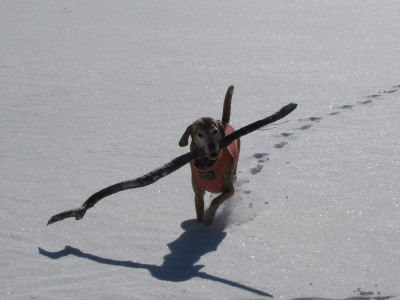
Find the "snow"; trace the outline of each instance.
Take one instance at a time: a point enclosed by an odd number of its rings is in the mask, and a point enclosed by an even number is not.
[[[270,299],[383,299],[400,297],[400,185],[400,37],[398,33],[400,4],[396,1],[173,1],[4,1],[0,2],[0,141],[1,192],[0,229],[0,299]],[[236,194],[220,208],[213,226],[205,227],[196,223],[189,167],[185,167],[149,186],[116,194],[101,201],[79,221],[68,219],[46,227],[46,222],[55,213],[77,207],[93,193],[111,184],[143,175],[187,151],[178,147],[178,141],[188,125],[200,116],[220,118],[225,90],[234,83],[231,123],[237,128],[268,115],[290,102],[299,103],[298,108],[284,120],[242,138]]]

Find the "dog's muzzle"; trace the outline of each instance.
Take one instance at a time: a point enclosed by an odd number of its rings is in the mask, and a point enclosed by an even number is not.
[[[207,157],[212,160],[214,160],[218,159],[219,154],[218,147],[214,144],[209,144],[208,146]]]

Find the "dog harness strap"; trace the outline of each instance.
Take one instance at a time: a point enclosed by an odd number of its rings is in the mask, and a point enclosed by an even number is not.
[[[195,165],[193,161],[190,162],[192,173],[197,184],[201,190],[207,191],[213,193],[219,193],[223,192],[223,178],[225,170],[233,159],[234,167],[233,165],[233,170],[236,170],[238,161],[238,147],[237,140],[234,140],[230,145],[223,149],[221,154],[217,161],[208,169],[198,169]],[[228,135],[236,130],[230,125],[226,124],[225,134]]]

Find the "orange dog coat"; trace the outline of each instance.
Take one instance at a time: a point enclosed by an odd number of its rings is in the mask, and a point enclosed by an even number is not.
[[[222,149],[220,157],[217,160],[210,168],[204,169],[198,169],[195,165],[193,161],[190,162],[192,173],[197,184],[201,190],[206,191],[213,193],[219,193],[223,192],[223,176],[225,171],[232,159],[234,164],[233,169],[235,170],[237,166],[239,153],[238,148],[238,141],[234,140],[230,145]],[[226,125],[225,134],[228,135],[236,130],[228,124]]]

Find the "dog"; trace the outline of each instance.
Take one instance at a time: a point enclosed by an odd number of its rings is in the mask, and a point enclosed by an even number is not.
[[[205,156],[190,162],[192,186],[195,196],[194,197],[197,221],[207,226],[211,225],[215,216],[217,209],[224,201],[233,196],[235,191],[234,187],[234,183],[236,179],[236,172],[240,149],[240,139],[234,141],[227,147],[223,149],[219,149],[219,142],[224,136],[236,131],[229,123],[231,108],[231,101],[234,87],[230,86],[227,91],[225,96],[222,117],[221,121],[207,117],[203,117],[197,120],[187,127],[179,142],[179,146],[184,147],[188,145],[189,136],[191,136],[190,150],[193,151],[200,147],[204,151]],[[205,215],[204,212],[204,195],[206,191],[213,193],[220,193],[220,195],[213,199]]]

